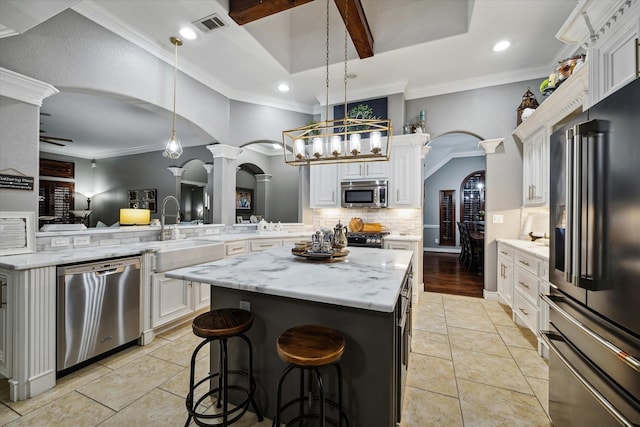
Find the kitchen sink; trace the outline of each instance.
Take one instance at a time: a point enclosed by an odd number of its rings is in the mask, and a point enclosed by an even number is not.
[[[157,242],[158,246],[155,255],[155,272],[161,272],[217,260],[224,258],[224,243],[220,241],[189,239],[187,240],[181,240]]]

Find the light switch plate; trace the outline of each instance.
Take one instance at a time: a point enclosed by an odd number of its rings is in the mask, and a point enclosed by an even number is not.
[[[492,221],[494,224],[503,223],[504,218],[503,215],[495,214],[494,214],[492,218]]]
[[[243,310],[250,311],[250,302],[248,301],[241,300],[239,303],[239,308]]]

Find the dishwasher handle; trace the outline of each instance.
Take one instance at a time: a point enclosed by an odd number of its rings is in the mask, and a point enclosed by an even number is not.
[[[121,273],[123,270],[124,272],[124,267],[116,267],[118,268],[113,268],[109,269],[94,271],[94,275],[97,276],[107,276],[109,275]]]

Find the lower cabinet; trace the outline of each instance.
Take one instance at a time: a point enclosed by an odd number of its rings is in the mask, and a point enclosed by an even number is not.
[[[201,283],[169,278],[165,277],[163,273],[155,273],[152,277],[151,297],[152,299],[151,322],[152,329],[178,319],[184,316],[192,314],[194,311],[210,306],[210,286]]]
[[[422,257],[423,253],[422,246],[422,240],[417,241],[399,240],[393,240],[393,238],[385,238],[383,245],[384,249],[411,250],[414,255],[413,259],[412,286],[414,298],[416,301],[421,289],[423,289],[422,281],[423,277],[423,262]]]
[[[514,321],[518,324],[526,327],[536,334],[538,338],[538,352],[543,356],[546,352],[538,331],[548,329],[548,308],[539,297],[540,293],[545,293],[549,291],[548,274],[548,261],[532,255],[520,249],[515,248],[503,242],[498,242],[497,272],[498,276],[497,283],[499,301],[511,307]]]

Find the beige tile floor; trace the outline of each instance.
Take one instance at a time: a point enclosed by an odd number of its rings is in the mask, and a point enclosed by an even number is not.
[[[527,330],[517,327],[512,321],[508,311],[496,302],[473,298],[431,293],[422,293],[414,309],[414,330],[402,425],[406,427],[441,426],[550,426],[545,410],[548,382],[548,365],[536,353],[535,337]],[[149,346],[130,348],[61,379],[55,388],[35,398],[18,402],[9,402],[7,380],[0,380],[0,426],[182,426],[186,420],[184,401],[188,380],[188,366],[191,353],[198,341],[191,332],[190,324],[157,337]],[[253,414],[247,414],[236,426],[271,426],[270,419],[259,423]],[[201,372],[206,372],[208,355],[204,354],[198,363]]]

